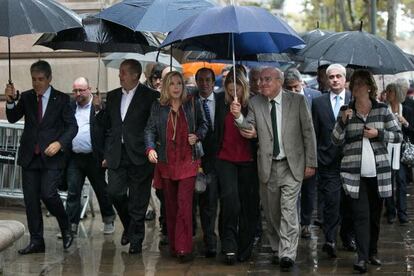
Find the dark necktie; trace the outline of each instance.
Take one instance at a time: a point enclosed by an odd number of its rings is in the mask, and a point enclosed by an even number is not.
[[[278,156],[280,152],[278,136],[277,125],[276,108],[275,101],[273,100],[270,101],[271,105],[271,118],[273,133],[273,157],[277,157]]]
[[[38,95],[37,98],[38,98],[37,115],[37,120],[39,124],[41,123],[43,114],[42,101],[42,95]],[[36,143],[34,152],[36,155],[40,154],[40,148],[39,143]]]
[[[211,119],[210,112],[209,108],[207,104],[207,99],[203,99],[205,100],[202,100],[202,103],[203,107],[206,117],[208,125],[208,126],[212,131],[213,129],[213,127]]]

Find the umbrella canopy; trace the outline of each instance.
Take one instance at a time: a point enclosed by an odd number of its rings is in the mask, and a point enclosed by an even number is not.
[[[16,35],[40,33],[50,33],[57,32],[64,29],[79,27],[81,26],[81,21],[77,14],[64,6],[52,0],[0,0],[0,36],[11,37]]]
[[[175,47],[185,51],[190,50],[204,50],[215,53],[222,58],[227,59],[232,59],[233,52],[236,59],[243,59],[244,56],[253,55],[261,53],[280,53],[285,51],[292,47],[298,46],[305,43],[294,30],[285,22],[281,18],[274,16],[264,9],[256,7],[246,6],[227,6],[225,7],[216,7],[210,8],[199,14],[191,17],[182,23],[169,34],[160,47],[164,47],[173,44]]]
[[[104,10],[97,15],[98,18],[104,19],[124,26],[136,31],[168,32],[174,29],[176,26],[189,17],[214,5],[207,0],[125,0]]]
[[[103,59],[104,64],[108,67],[118,69],[121,63],[126,59],[133,59],[137,60],[141,62],[151,62],[155,63],[156,62],[161,63],[165,65],[170,65],[170,55],[164,54],[165,53],[160,53],[156,52],[151,52],[144,54],[146,55],[135,53],[113,53],[107,56]],[[172,62],[172,66],[176,68],[182,68],[181,64],[175,59],[173,57]],[[156,58],[158,54],[158,59]]]
[[[39,45],[51,48],[55,50],[60,49],[65,49],[78,50],[88,52],[102,53],[109,52],[129,52],[146,53],[155,50],[159,43],[150,33],[140,32],[135,32],[125,27],[109,22],[104,22],[96,17],[88,16],[82,19],[82,24],[83,28],[70,29],[61,31],[54,34],[44,34],[36,41],[34,45]]]
[[[297,54],[306,58],[318,59],[338,63],[343,63],[356,66],[364,67],[371,70],[374,74],[395,74],[401,72],[414,70],[414,65],[399,47],[391,42],[366,32],[362,31],[350,31],[330,34],[317,38],[312,45],[308,45]]]
[[[81,20],[75,12],[52,0],[0,0],[0,36],[8,37],[9,80],[11,84],[11,67],[10,44],[10,37],[17,35],[40,33],[51,33],[66,29],[81,27]]]

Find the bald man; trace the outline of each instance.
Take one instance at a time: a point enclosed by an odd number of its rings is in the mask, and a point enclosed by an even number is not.
[[[98,113],[98,109],[93,103],[93,96],[87,79],[83,77],[79,77],[74,81],[72,90],[75,101],[72,102],[72,107],[75,111],[76,120],[79,128],[76,136],[72,141],[72,145],[67,170],[68,197],[66,203],[66,210],[68,214],[72,233],[77,234],[81,211],[81,195],[85,177],[87,177],[93,188],[99,204],[104,225],[103,230],[103,234],[112,234],[115,230],[114,225],[115,213],[107,192],[107,184],[105,178],[105,169],[102,165],[104,146],[104,129],[95,117],[103,115]]]

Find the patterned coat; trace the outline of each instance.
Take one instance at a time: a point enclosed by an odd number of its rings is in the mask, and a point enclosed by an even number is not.
[[[357,199],[359,196],[359,189],[363,139],[363,134],[364,126],[378,129],[378,137],[369,140],[375,156],[378,190],[380,197],[384,198],[392,196],[391,169],[387,153],[387,143],[398,143],[402,141],[402,132],[395,118],[386,105],[372,100],[372,108],[365,122],[362,117],[354,111],[353,117],[344,124],[339,116],[332,133],[332,139],[334,144],[343,145],[343,158],[341,162],[341,178],[343,183],[343,187],[346,193],[353,198]]]

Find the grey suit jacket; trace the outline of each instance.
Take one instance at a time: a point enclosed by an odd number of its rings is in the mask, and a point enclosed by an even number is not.
[[[289,166],[296,181],[303,181],[305,167],[317,167],[316,140],[312,121],[306,98],[302,95],[289,92],[284,90],[282,96],[282,141]],[[262,183],[266,183],[269,181],[273,155],[273,135],[268,98],[258,94],[249,101],[249,111],[247,116],[238,127],[248,127],[249,124],[253,125],[257,131],[259,148],[257,157],[259,178]]]

